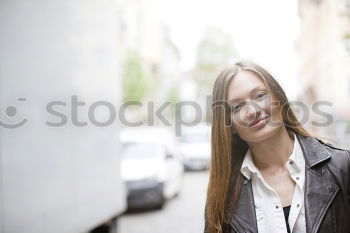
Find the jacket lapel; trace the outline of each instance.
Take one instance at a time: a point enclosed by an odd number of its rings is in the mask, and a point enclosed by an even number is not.
[[[232,209],[228,209],[228,214],[231,226],[238,232],[246,233],[258,233],[257,227],[257,223],[254,202],[254,200],[251,182],[246,177],[242,176],[242,187],[241,192],[236,208],[234,215]]]
[[[331,157],[330,155],[316,138],[303,136],[296,133],[298,139],[305,159],[305,172],[304,195],[305,210],[306,232],[315,233],[317,232],[324,217],[332,201],[339,190],[339,187],[327,167],[325,162]],[[242,176],[242,189],[235,212],[229,208],[228,211],[229,222],[231,226],[235,231],[245,233],[257,233],[258,231],[252,187],[250,180]]]
[[[312,137],[306,137],[297,134],[305,159],[305,171],[304,198],[305,208],[306,232],[312,233],[317,232],[324,217],[331,203],[339,190],[339,187],[334,179],[325,163],[331,156],[317,139]]]

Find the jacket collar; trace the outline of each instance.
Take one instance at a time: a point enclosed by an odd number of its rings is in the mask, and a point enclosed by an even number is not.
[[[312,233],[317,232],[324,216],[330,204],[339,190],[339,188],[324,162],[326,162],[331,156],[325,149],[321,143],[314,137],[307,137],[296,133],[298,139],[305,159],[305,176],[304,201],[305,209],[306,231]],[[235,213],[232,208],[228,208],[228,217],[230,226],[238,232],[258,233],[252,185],[249,179],[242,175],[242,187],[240,196],[236,208]]]

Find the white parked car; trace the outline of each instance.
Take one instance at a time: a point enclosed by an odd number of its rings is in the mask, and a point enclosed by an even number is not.
[[[182,135],[179,139],[180,143],[180,150],[182,154],[184,166],[186,170],[205,170],[209,168],[210,164],[211,151],[210,142],[210,126],[200,125],[194,127],[190,127],[183,131]]]
[[[184,170],[181,157],[177,150],[176,141],[172,134],[168,130],[159,128],[129,128],[121,131],[121,140],[123,144],[123,155],[121,168],[123,178],[127,185],[128,195],[128,209],[134,208],[149,207],[162,208],[165,201],[179,194],[181,188]]]

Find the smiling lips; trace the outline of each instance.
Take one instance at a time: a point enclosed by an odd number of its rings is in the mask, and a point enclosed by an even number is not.
[[[253,122],[250,126],[252,128],[257,128],[263,126],[265,124],[266,120],[269,116],[264,116],[266,117],[262,117]]]

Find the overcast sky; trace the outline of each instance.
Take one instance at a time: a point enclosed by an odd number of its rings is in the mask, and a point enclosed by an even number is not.
[[[169,26],[172,39],[180,50],[182,59],[181,67],[185,70],[191,67],[194,63],[196,46],[206,27],[211,26],[219,27],[232,35],[235,48],[241,57],[251,59],[267,68],[281,83],[290,98],[294,99],[297,90],[296,85],[296,61],[295,46],[299,31],[299,21],[297,11],[297,0],[288,1],[272,0],[178,0],[161,0],[159,6],[161,17]]]

